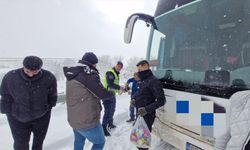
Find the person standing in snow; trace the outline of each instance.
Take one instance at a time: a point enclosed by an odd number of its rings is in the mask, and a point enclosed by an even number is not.
[[[0,90],[1,98],[0,105],[1,103],[1,112],[7,115],[8,122],[11,130],[14,141],[14,150],[29,150],[29,144],[31,132],[33,133],[33,139],[32,150],[42,150],[43,144],[47,131],[50,120],[52,106],[53,108],[56,104],[57,100],[57,84],[55,76],[50,72],[46,70],[42,69],[41,70],[43,63],[40,57],[34,56],[26,56],[23,61],[23,68],[16,69],[8,72],[4,77],[2,81]]]
[[[110,92],[104,88],[101,82],[100,83],[99,73],[96,67],[97,62],[98,64],[98,59],[95,54],[91,52],[86,52],[83,56],[81,60],[79,60],[80,65],[73,67],[63,67],[64,73],[67,79],[66,86],[66,100],[68,117],[68,121],[70,125],[73,129],[75,141],[74,139],[74,150],[83,150],[84,145],[86,139],[93,143],[92,150],[102,150],[104,146],[105,142],[105,138],[104,134],[103,129],[100,123],[101,106],[100,102],[102,98],[103,102],[107,99],[112,99],[114,96],[113,92]]]
[[[144,119],[151,133],[152,129],[152,126],[154,122],[155,117],[156,109],[164,105],[166,101],[162,85],[160,81],[155,77],[150,69],[149,63],[145,60],[142,60],[136,65],[138,70],[138,74],[140,79],[140,83],[138,84],[139,88],[138,90],[133,97],[134,97],[134,100],[132,100],[132,105],[133,103],[138,111],[138,115],[142,116]],[[140,150],[147,150],[147,148],[137,148]]]
[[[108,70],[105,74],[103,84],[106,89],[113,92],[115,94],[117,94],[124,91],[124,87],[123,87],[119,85],[119,81],[120,77],[119,76],[120,72],[123,67],[123,63],[120,61],[118,61],[115,67],[112,68]],[[117,127],[113,124],[113,117],[115,112],[116,104],[116,97],[113,97],[108,100],[104,101],[103,102],[104,110],[104,114],[103,118],[102,125],[104,132],[105,136],[110,136],[110,134],[107,128],[113,128]]]
[[[127,80],[129,81],[126,82],[125,91],[130,90],[129,88],[129,84],[132,83],[131,94],[130,92],[131,96],[131,100],[132,100],[134,95],[137,91],[138,90],[138,86],[137,82],[139,81],[139,77],[137,72],[135,72],[133,77]],[[129,104],[131,105],[129,106],[130,114],[130,119],[125,122],[133,122],[135,119],[135,109],[134,105]],[[137,113],[137,110],[136,111]]]
[[[226,115],[227,120],[226,129],[224,133],[216,139],[215,146],[215,150],[249,150],[250,148],[250,113],[249,115],[250,107],[250,90],[246,90],[248,91],[243,91],[237,92],[230,97],[230,107],[227,111]]]

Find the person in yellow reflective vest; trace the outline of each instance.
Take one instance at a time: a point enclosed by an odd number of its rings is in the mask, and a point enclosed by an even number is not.
[[[120,61],[118,61],[116,65],[112,68],[108,70],[105,74],[105,75],[103,83],[104,87],[110,91],[113,91],[116,95],[117,93],[118,95],[119,91],[124,91],[124,87],[120,86],[119,83],[119,76],[120,72],[123,67],[123,63]],[[108,130],[108,128],[113,128],[117,127],[113,124],[113,118],[115,111],[116,103],[116,99],[117,98],[113,97],[108,100],[103,101],[104,111],[104,113],[102,123],[103,128],[105,136],[110,136],[110,134]]]

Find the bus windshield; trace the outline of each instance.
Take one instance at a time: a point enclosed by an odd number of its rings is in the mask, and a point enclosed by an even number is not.
[[[155,75],[160,78],[163,84],[167,88],[215,96],[228,98],[236,91],[249,89],[250,85],[250,0],[197,0],[182,6],[178,7],[159,16],[155,16],[155,20],[158,30],[151,29],[148,52],[147,56]]]

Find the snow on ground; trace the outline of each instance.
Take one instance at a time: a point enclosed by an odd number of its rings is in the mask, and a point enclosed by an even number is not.
[[[60,103],[53,109],[50,124],[47,135],[44,142],[44,150],[73,150],[73,133],[71,127],[68,125],[66,108],[65,104]],[[116,124],[118,128],[111,130],[111,137],[107,137],[105,146],[104,150],[135,150],[137,149],[131,142],[130,144],[129,138],[130,132],[132,128],[132,124],[125,121],[129,118],[129,103],[130,97],[126,94],[121,95],[117,97],[117,105],[114,120],[114,124]],[[13,142],[11,134],[5,115],[0,114],[0,150],[13,150],[12,146]],[[151,150],[163,150],[170,149],[167,144],[159,139],[153,135],[152,140],[152,146]],[[86,141],[84,150],[90,150],[92,145],[90,142]]]

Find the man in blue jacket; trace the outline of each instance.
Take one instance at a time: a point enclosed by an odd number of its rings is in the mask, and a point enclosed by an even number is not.
[[[132,100],[134,95],[137,91],[138,90],[138,86],[137,82],[139,81],[139,77],[137,71],[132,78],[128,79],[127,83],[126,81],[125,91],[129,91],[130,90],[129,85],[132,84],[131,93],[130,92],[131,96],[131,100]],[[135,109],[134,105],[131,105],[131,103],[129,107],[130,113],[130,119],[129,119],[125,122],[133,122],[135,119]],[[137,110],[136,113],[137,115]]]
[[[27,56],[23,61],[23,68],[16,69],[8,72],[4,77],[2,81],[0,90],[1,98],[0,105],[1,103],[1,112],[7,115],[8,122],[11,130],[14,141],[14,150],[29,150],[29,144],[31,132],[33,133],[33,139],[32,150],[42,150],[43,142],[45,138],[50,120],[52,106],[53,108],[56,104],[57,100],[57,84],[55,76],[50,72],[41,68],[43,63],[40,57],[34,56]]]

